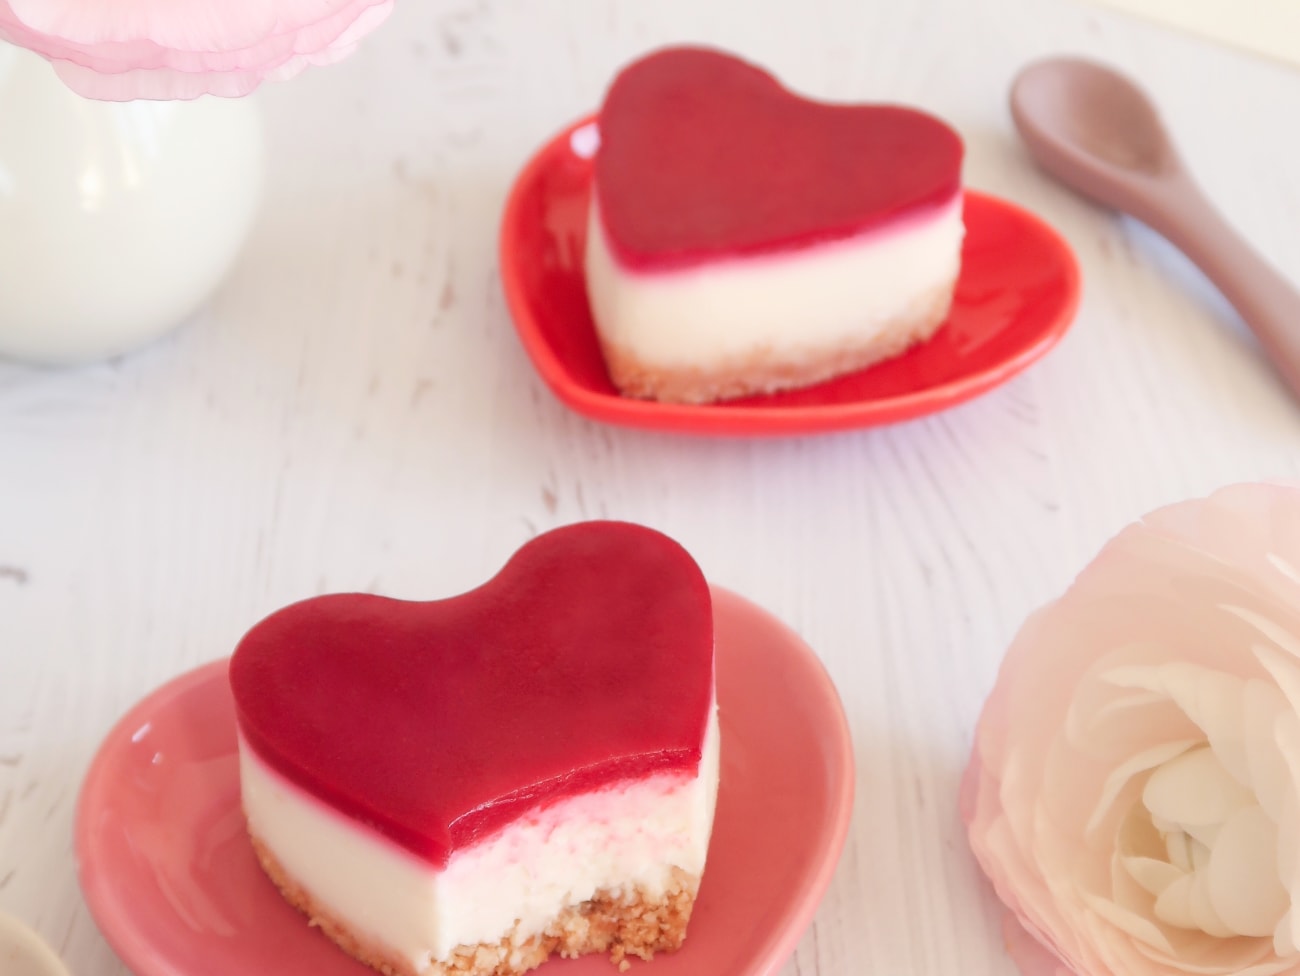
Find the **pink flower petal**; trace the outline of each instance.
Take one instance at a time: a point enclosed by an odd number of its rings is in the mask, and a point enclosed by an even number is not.
[[[59,76],[72,90],[85,97],[106,101],[129,101],[139,99],[170,100],[187,100],[210,94],[222,97],[241,97],[254,91],[263,80],[258,74],[247,72],[220,73],[214,74],[181,72],[168,69],[127,71],[105,74],[69,61],[55,61],[54,67]]]
[[[192,51],[220,51],[250,47],[268,36],[300,32],[343,13],[352,21],[372,0],[230,0],[215,4],[209,0],[113,0],[107,3],[82,0],[8,0],[14,17],[35,32],[60,38],[72,45],[91,46],[109,42],[148,40],[160,47]]]
[[[1264,588],[1288,606],[1300,608],[1300,521],[1295,510],[1297,488],[1278,484],[1241,484],[1220,490],[1207,499],[1188,501],[1165,507],[1144,517],[1141,524],[1147,530],[1200,551],[1252,581],[1251,589]]]
[[[1003,919],[1003,936],[1007,951],[1023,976],[1074,976],[1070,969],[1064,966],[1056,956],[1045,948],[1038,940],[1029,934],[1017,919],[1014,913],[1008,912]]]
[[[289,78],[311,64],[328,64],[348,55],[363,35],[378,26],[390,14],[393,0],[281,0],[276,4],[247,0],[215,6],[204,0],[123,0],[107,5],[71,0],[0,0],[0,39],[31,49],[52,61],[66,84],[85,96],[110,100],[192,98],[207,93],[229,96],[245,95],[265,80]]]

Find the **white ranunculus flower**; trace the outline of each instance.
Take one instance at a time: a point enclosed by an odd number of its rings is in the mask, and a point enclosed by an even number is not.
[[[1300,490],[1248,484],[1156,512],[1109,543],[1062,598],[1031,617],[1009,650],[985,709],[963,792],[963,807],[976,857],[1030,940],[1013,931],[1009,943],[1022,968],[1035,974],[1063,969],[1081,976],[1232,973],[1261,976],[1300,969],[1300,793]]]

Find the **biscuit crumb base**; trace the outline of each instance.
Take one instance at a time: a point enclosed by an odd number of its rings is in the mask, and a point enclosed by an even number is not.
[[[497,944],[459,945],[445,960],[436,960],[422,971],[386,947],[350,931],[342,921],[335,918],[286,873],[275,857],[255,835],[250,836],[260,865],[287,901],[308,917],[308,924],[319,929],[352,957],[387,976],[517,976],[541,965],[553,954],[568,958],[594,953],[609,953],[610,961],[622,972],[629,968],[628,956],[651,960],[656,952],[674,951],[683,944],[700,879],[674,868],[671,885],[661,898],[651,899],[642,891],[602,891],[590,900],[564,909],[542,932],[519,941],[517,932],[507,933]]]
[[[708,366],[667,366],[644,362],[634,352],[605,340],[597,331],[610,379],[623,395],[672,403],[697,404],[777,392],[810,386],[898,356],[915,345],[932,337],[949,315],[956,278],[918,298],[907,311],[873,329],[869,335],[827,348],[800,348],[793,341],[787,349],[763,347],[748,355]],[[797,323],[792,323],[792,334],[797,335]]]

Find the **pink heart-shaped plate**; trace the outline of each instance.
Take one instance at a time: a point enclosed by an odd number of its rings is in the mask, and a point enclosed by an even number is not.
[[[254,861],[240,810],[234,713],[225,660],[221,660],[183,675],[143,699],[109,732],[87,775],[79,802],[75,838],[81,888],[102,933],[136,976],[229,976],[234,973],[275,973],[279,976],[365,976],[373,972],[340,952],[285,903]],[[817,657],[793,632],[758,607],[721,588],[713,587],[722,766],[717,814],[706,872],[685,947],[651,962],[653,976],[696,976],[701,973],[753,976],[775,975],[808,925],[830,881],[846,836],[852,804],[854,769],[851,742],[838,694]],[[602,956],[552,961],[537,971],[546,976],[610,976],[614,971]]]

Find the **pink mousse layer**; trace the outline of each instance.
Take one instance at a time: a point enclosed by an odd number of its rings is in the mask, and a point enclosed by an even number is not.
[[[230,673],[240,733],[259,758],[295,785],[435,865],[446,865],[451,854],[541,806],[613,783],[668,772],[696,775],[712,700],[713,638],[710,594],[701,572],[683,548],[658,532],[626,523],[589,521],[550,532],[522,547],[495,578],[468,594],[419,604],[360,594],[333,595],[305,601],[273,614],[245,635],[232,658]]]
[[[599,114],[600,147],[595,160],[594,193],[612,252],[622,266],[643,270],[688,267],[723,258],[786,251],[851,236],[951,202],[959,192],[963,143],[954,131],[935,117],[909,108],[884,105],[833,105],[811,101],[787,91],[768,72],[729,55],[701,48],[669,48],[630,65],[613,81]]]
[[[732,269],[756,272],[760,274],[787,266],[792,258],[833,257],[877,248],[887,249],[919,230],[935,225],[961,219],[964,192],[959,188],[950,197],[915,207],[887,222],[868,226],[852,233],[815,243],[807,243],[780,250],[768,250],[745,254],[736,253],[723,255],[709,262],[709,269],[723,271]],[[611,245],[608,229],[604,226],[603,215],[597,211],[596,219],[600,221],[601,240],[620,273],[631,279],[648,283],[658,280],[667,280],[681,273],[694,271],[699,265],[647,264],[625,264],[623,253]]]

